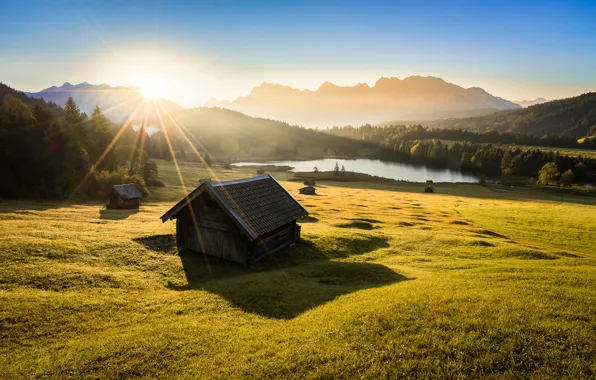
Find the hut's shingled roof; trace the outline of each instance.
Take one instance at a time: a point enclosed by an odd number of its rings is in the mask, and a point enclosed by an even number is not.
[[[126,200],[133,199],[141,198],[142,194],[136,185],[132,184],[125,184],[121,185],[114,185],[111,191],[115,191],[121,197]]]
[[[270,174],[246,179],[215,183],[205,182],[189,195],[187,199],[183,199],[162,217],[163,221],[173,218],[185,207],[204,190],[209,189],[222,205],[239,223],[253,239],[295,220],[309,214]]]

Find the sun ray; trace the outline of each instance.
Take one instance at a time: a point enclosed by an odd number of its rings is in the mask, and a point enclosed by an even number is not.
[[[191,147],[191,148],[199,158],[205,165],[210,173],[216,181],[219,181],[216,176],[212,169],[208,166],[200,154],[194,147],[190,141],[184,133],[178,124],[165,109],[165,112],[176,127]],[[233,197],[229,196],[227,198],[229,202],[235,203]],[[246,220],[250,220],[243,212],[242,217]],[[239,207],[236,208],[242,212],[242,209]],[[162,121],[162,127],[165,128],[165,127]],[[200,144],[198,140],[196,141]]]
[[[104,115],[127,104],[136,100],[138,99],[130,98],[129,99],[121,101],[122,102],[117,103],[110,107],[106,109],[103,109],[101,110]]]
[[[163,121],[160,110],[156,107],[158,118],[160,122],[161,127],[169,149],[180,181],[187,204],[197,235],[209,272],[210,268],[208,264],[208,259],[206,254],[204,245],[203,240],[200,233],[196,216],[194,211],[191,206],[191,202],[188,196],[189,194],[186,187],[183,176],[180,169],[175,153],[173,150],[167,129]]]
[[[199,159],[205,166],[209,172],[212,177],[216,180],[218,180],[217,176],[194,146],[183,131],[180,126],[172,116],[163,105],[159,104],[164,112],[168,117],[172,123],[178,130],[182,136],[186,141],[189,145],[191,149]],[[197,143],[203,147],[203,145],[184,127]]]
[[[67,199],[72,200],[80,190],[95,171],[98,166],[100,165],[122,135],[129,126],[133,118],[141,105],[142,105],[143,101],[141,101],[137,105],[133,111],[108,145],[104,151],[97,160],[96,163],[92,165],[90,169],[85,175],[77,187],[73,190],[71,194]]]
[[[162,119],[160,109],[157,110],[161,126],[163,130],[171,153],[183,187],[187,203],[201,246],[203,252],[205,252],[204,247],[203,240],[202,240],[194,212],[191,206],[188,196],[188,192],[185,187],[180,169],[174,154],[167,131],[167,129]],[[164,112],[172,122],[173,124],[191,147],[193,151],[205,165],[213,177],[217,182],[218,180],[213,171],[206,163],[200,154],[192,144],[181,128],[182,125],[193,138],[195,137],[181,124],[177,123],[169,112],[158,102]],[[240,211],[244,220],[249,220],[243,212],[241,208],[237,207]],[[235,203],[233,197],[229,196],[227,198],[229,202]],[[203,145],[195,138],[198,144]],[[206,255],[205,258],[207,260]]]

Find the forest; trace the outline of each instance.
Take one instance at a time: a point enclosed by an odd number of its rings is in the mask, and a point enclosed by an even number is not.
[[[392,126],[384,127],[367,125],[360,127],[331,128],[328,133],[362,140],[379,144],[384,148],[380,155],[380,159],[434,167],[449,168],[481,174],[492,178],[503,177],[526,177],[545,184],[556,184],[567,185],[595,180],[596,160],[588,157],[564,155],[550,150],[543,150],[536,148],[526,149],[503,147],[497,144],[534,145],[539,144],[547,146],[574,146],[572,140],[562,137],[547,137],[539,139],[533,136],[511,133],[502,133],[494,131],[480,133],[461,130],[443,129],[432,129],[420,126]],[[550,163],[554,163],[547,167],[549,172],[548,178],[540,175],[543,168]],[[586,145],[590,146],[595,143],[590,140]]]
[[[456,119],[446,119],[427,122],[427,126],[439,128],[463,129],[481,132],[491,130],[496,130],[502,132],[509,131],[517,133],[539,136],[560,136],[578,139],[596,135],[596,92],[590,92],[578,96],[548,102],[531,106],[523,109],[499,111],[485,116]]]
[[[4,157],[0,165],[3,180],[0,183],[0,197],[13,198],[65,199],[72,198],[96,198],[105,196],[113,184],[126,183],[136,183],[146,195],[148,193],[146,183],[157,183],[157,166],[148,156],[157,152],[147,151],[155,146],[148,143],[146,148],[139,144],[143,141],[146,134],[143,128],[135,132],[132,128],[126,129],[117,144],[113,144],[118,129],[103,114],[97,106],[91,116],[81,112],[71,97],[64,108],[48,103],[37,104],[32,108],[21,99],[10,94],[4,96],[0,105],[0,149]]]
[[[329,155],[343,155],[353,157],[361,155],[379,155],[378,144],[333,135],[268,119],[253,118],[237,112],[218,108],[195,108],[172,115],[166,112],[162,117],[163,128],[158,128],[142,120],[135,120],[122,124],[112,123],[97,105],[90,116],[81,111],[71,96],[63,108],[42,99],[33,99],[5,85],[0,85],[0,150],[4,155],[0,168],[3,180],[0,184],[0,198],[71,199],[103,199],[114,184],[136,183],[145,195],[149,194],[148,186],[164,186],[159,179],[156,159],[172,160],[195,161],[210,167],[216,159],[223,165],[236,159],[294,157]]]
[[[343,127],[334,127],[328,130],[328,134],[378,143],[385,143],[388,139],[413,140],[429,140],[434,139],[454,141],[467,141],[475,143],[482,143],[520,145],[538,146],[562,148],[587,149],[596,149],[596,137],[579,139],[571,137],[546,135],[540,137],[530,134],[517,133],[510,131],[502,132],[491,130],[482,132],[448,128],[433,128],[420,125],[414,125],[408,126],[402,125],[375,126],[368,124],[358,127],[349,126]]]

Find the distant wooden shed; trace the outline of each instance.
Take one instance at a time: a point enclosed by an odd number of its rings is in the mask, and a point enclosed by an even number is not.
[[[429,186],[426,187],[424,191],[427,193],[434,193],[434,187],[429,185]]]
[[[201,180],[201,185],[179,202],[161,217],[163,222],[176,218],[176,241],[179,248],[192,250],[242,264],[251,264],[270,254],[295,243],[299,239],[300,227],[296,222],[298,218],[308,215],[308,211],[297,202],[270,174],[246,179],[214,183],[208,180]]]
[[[265,170],[263,169],[258,169],[257,171],[257,175],[258,174],[262,175],[265,174]]]
[[[106,205],[108,209],[138,209],[140,204],[140,200],[142,196],[141,192],[136,185],[132,184],[125,184],[121,185],[114,185],[111,190]]]
[[[316,185],[316,181],[313,179],[308,179],[310,180],[306,180],[302,183],[305,185],[308,186],[314,186]]]
[[[311,186],[306,186],[300,189],[299,190],[300,194],[310,195],[314,195],[316,194],[316,190],[315,187]]]

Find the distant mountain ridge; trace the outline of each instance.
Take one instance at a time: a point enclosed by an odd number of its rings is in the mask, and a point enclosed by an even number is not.
[[[548,102],[548,100],[540,97],[533,100],[513,101],[517,104],[525,108],[533,105],[540,104],[547,102]]]
[[[302,90],[277,84],[265,83],[252,89],[250,93],[231,102],[225,101],[209,100],[208,105],[232,109],[251,115],[283,120],[296,124],[325,127],[334,125],[357,124],[402,118],[415,118],[424,119],[437,112],[461,112],[477,110],[497,110],[521,108],[518,104],[492,95],[479,87],[464,88],[435,77],[411,76],[403,79],[395,78],[380,78],[372,87],[363,82],[350,87],[339,86],[326,81],[316,90]]]
[[[147,118],[149,122],[155,124],[159,122],[159,116],[153,107],[148,106],[141,91],[138,87],[112,86],[105,84],[95,85],[85,82],[74,85],[68,82],[58,87],[54,86],[50,87],[38,92],[26,92],[25,94],[30,97],[52,102],[63,107],[70,95],[80,108],[80,110],[90,116],[97,104],[109,119],[116,123],[121,123],[125,121],[134,113],[137,120]],[[161,104],[169,113],[174,113],[184,109],[184,107],[164,99],[160,99]]]

